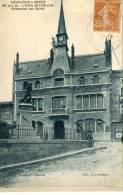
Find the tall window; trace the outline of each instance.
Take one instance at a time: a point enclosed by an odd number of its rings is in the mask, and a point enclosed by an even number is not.
[[[78,96],[76,97],[77,109],[82,109],[82,96]]]
[[[52,108],[53,110],[58,109],[62,109],[66,108],[66,97],[54,97],[52,100]]]
[[[103,95],[97,95],[97,108],[103,108]]]
[[[89,96],[83,96],[83,108],[85,109],[89,109]]]
[[[40,88],[40,81],[37,80],[35,83],[35,88]]]
[[[37,99],[32,99],[33,106],[33,110],[36,111],[37,109]]]
[[[96,96],[95,95],[91,95],[90,98],[90,108],[96,108]]]
[[[81,78],[80,76],[79,83],[80,85],[84,85],[85,83],[85,77],[83,75]]]
[[[96,74],[93,78],[93,84],[98,84],[99,82],[99,76],[97,75]]]
[[[63,86],[64,84],[64,71],[62,69],[58,69],[54,71],[54,78],[55,86]]]
[[[39,111],[43,111],[43,99],[38,99],[38,109]]]
[[[92,130],[90,131],[95,132],[95,120],[93,119],[86,119],[85,122],[85,131]]]
[[[44,102],[42,98],[34,98],[32,99],[33,107],[33,111],[43,111],[43,106]]]
[[[123,98],[123,86],[121,89],[121,95]]]

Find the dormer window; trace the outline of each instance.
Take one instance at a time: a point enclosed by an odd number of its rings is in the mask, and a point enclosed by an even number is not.
[[[54,85],[57,86],[63,86],[64,84],[64,71],[62,69],[58,69],[54,71]]]
[[[93,78],[93,84],[98,84],[99,82],[99,76],[97,75],[96,74]]]

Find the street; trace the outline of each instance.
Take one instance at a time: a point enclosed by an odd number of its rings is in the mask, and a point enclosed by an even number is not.
[[[53,191],[51,190],[60,191],[73,191],[71,190],[78,191],[97,191],[95,190],[106,191],[112,190],[114,191],[123,190],[123,176],[122,172],[123,168],[122,149],[122,143],[98,143],[98,145],[107,145],[107,149],[99,150],[90,154],[80,154],[69,157],[62,159],[52,161],[42,164],[33,166],[31,165],[27,167],[9,171],[7,171],[0,173],[0,191],[5,190],[9,190],[17,191],[18,187],[22,191],[26,191],[27,189],[31,191]]]

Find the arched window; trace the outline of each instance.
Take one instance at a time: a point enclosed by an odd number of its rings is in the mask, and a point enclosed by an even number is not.
[[[99,76],[97,75],[96,74],[93,78],[93,84],[98,84],[99,82]]]
[[[89,131],[89,130],[93,132],[95,132],[95,120],[93,119],[86,119],[85,122],[85,131]]]
[[[55,86],[63,86],[64,84],[64,71],[62,69],[58,69],[54,71],[54,76]]]
[[[80,85],[84,85],[85,83],[85,77],[83,75],[81,78],[80,76],[79,83]]]
[[[104,121],[103,121],[99,119],[98,121],[97,119],[97,132],[104,132]]]
[[[40,81],[37,80],[35,83],[35,88],[40,88]]]
[[[26,80],[23,84],[23,89],[26,89],[28,85],[28,82]]]

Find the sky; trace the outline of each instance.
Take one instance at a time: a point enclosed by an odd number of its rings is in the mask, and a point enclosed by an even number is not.
[[[28,61],[42,59],[49,57],[49,52],[51,47],[52,37],[56,35],[58,26],[59,15],[60,9],[60,0],[46,0],[47,3],[51,3],[55,6],[51,7],[47,7],[45,10],[35,11],[21,11],[11,10],[6,7],[2,7],[3,4],[10,2],[10,0],[0,0],[0,101],[10,101],[12,98],[12,79],[13,65],[17,50],[20,55],[20,61]],[[78,55],[85,54],[98,53],[104,51],[105,40],[109,33],[107,32],[97,32],[93,31],[94,5],[94,0],[63,0],[65,17],[67,31],[69,39],[68,42],[69,49],[73,43],[75,47],[75,54]],[[114,49],[115,55],[113,54],[113,69],[122,69],[122,37],[121,26],[120,28],[120,32],[115,33],[111,33],[112,37],[112,45]],[[120,20],[121,22],[121,15]]]

